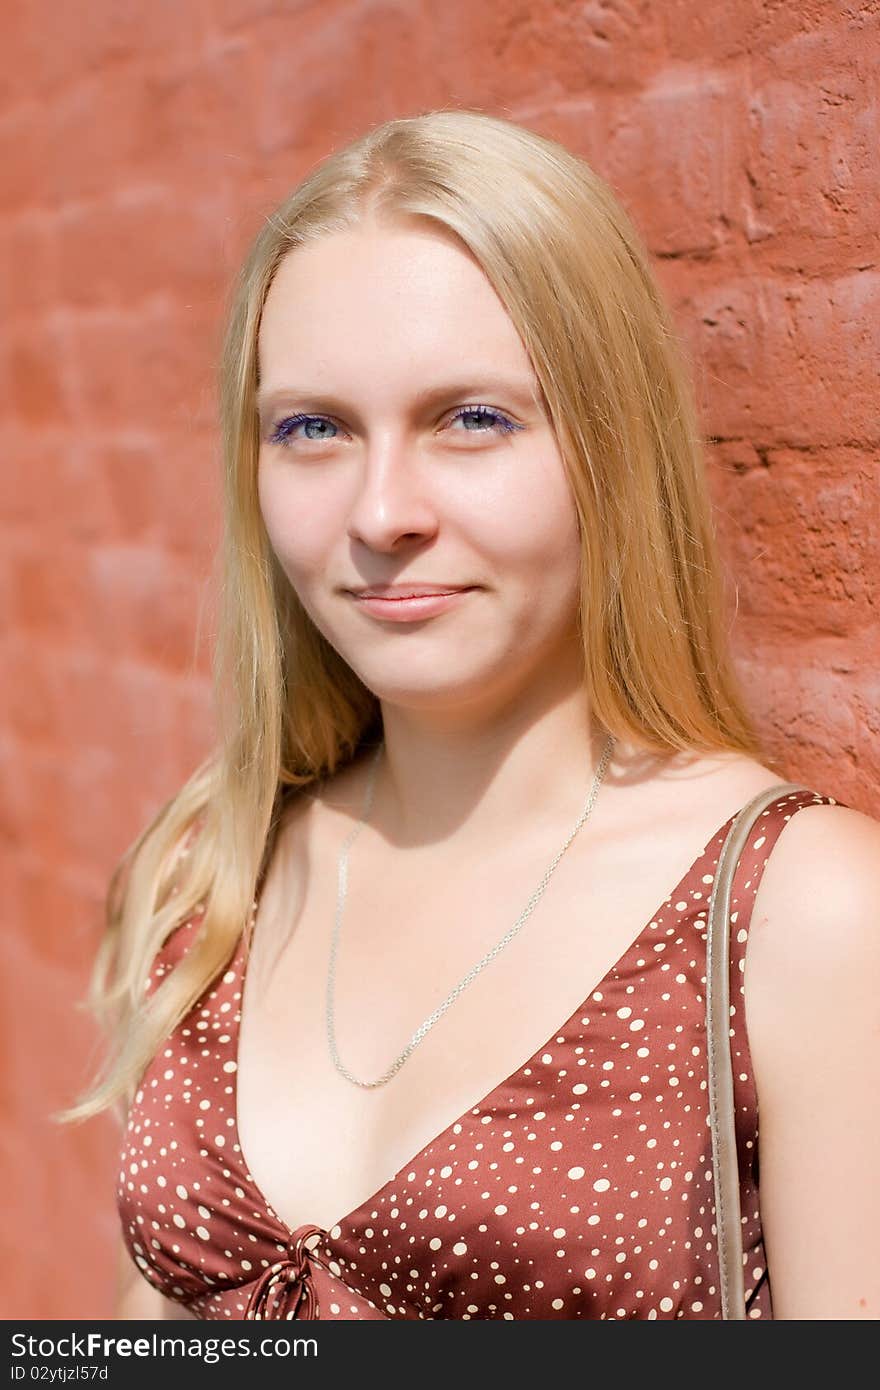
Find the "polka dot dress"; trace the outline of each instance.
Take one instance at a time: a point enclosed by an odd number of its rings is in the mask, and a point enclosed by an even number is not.
[[[127,1246],[145,1279],[203,1319],[720,1319],[707,1087],[705,1005],[706,916],[714,874],[732,816],[598,986],[533,1056],[404,1165],[380,1190],[328,1231],[311,1224],[291,1230],[279,1219],[247,1171],[236,1126],[236,1068],[245,951],[242,937],[232,958],[149,1064],[129,1111],[116,1199]],[[750,911],[767,857],[790,816],[809,804],[836,804],[833,798],[805,790],[780,796],[760,817],[738,864],[731,909],[731,1021],[741,1185],[743,1254],[748,1316],[772,1317],[756,1184],[757,1103],[743,1018],[743,973]],[[172,932],[153,964],[148,994],[183,955],[198,929],[198,913]]]

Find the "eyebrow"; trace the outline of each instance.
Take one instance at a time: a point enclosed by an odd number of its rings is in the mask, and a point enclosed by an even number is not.
[[[540,406],[540,387],[525,378],[489,376],[482,374],[475,374],[466,378],[425,388],[415,394],[412,400],[413,410],[424,409],[447,400],[484,395],[499,395],[514,399],[528,407]],[[280,407],[289,406],[294,402],[312,407],[317,410],[338,410],[345,412],[352,409],[339,397],[320,391],[292,386],[268,390],[262,388],[257,391],[256,404],[261,417]]]

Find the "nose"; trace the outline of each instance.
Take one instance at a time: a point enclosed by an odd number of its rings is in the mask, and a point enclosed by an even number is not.
[[[408,449],[401,440],[387,440],[373,446],[365,456],[356,494],[349,513],[349,535],[375,550],[392,550],[403,537],[424,539],[433,535],[437,526],[437,515],[428,493],[423,465],[415,449]]]
[[[311,1224],[300,1228],[289,1244],[289,1255],[267,1267],[254,1286],[245,1311],[245,1320],[266,1320],[317,1319],[319,1314],[317,1295],[314,1288],[310,1254],[305,1242],[314,1235],[324,1236],[322,1228]]]

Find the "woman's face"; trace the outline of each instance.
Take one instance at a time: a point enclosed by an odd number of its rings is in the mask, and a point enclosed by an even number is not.
[[[268,292],[259,334],[260,504],[271,545],[307,613],[329,642],[381,701],[425,711],[480,706],[516,697],[530,681],[569,681],[582,656],[576,634],[580,544],[573,498],[526,350],[495,292],[474,259],[452,234],[416,222],[391,229],[374,227],[330,235],[286,255]],[[367,586],[468,587],[427,615],[396,601],[374,612],[350,591]]]

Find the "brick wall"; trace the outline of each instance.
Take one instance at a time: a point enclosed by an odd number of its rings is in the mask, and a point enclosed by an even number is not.
[[[614,0],[597,3],[450,0],[443,6],[375,0],[164,0],[57,5],[46,0],[13,0],[0,19],[0,390],[0,597],[4,618],[0,649],[0,881],[6,926],[0,976],[2,1155],[7,1214],[0,1230],[0,1306],[5,1317],[83,1318],[109,1315],[114,1277],[116,1133],[109,1118],[61,1131],[44,1118],[82,1084],[94,1031],[71,1005],[84,991],[109,870],[130,839],[206,753],[211,737],[207,647],[195,637],[219,521],[213,376],[229,279],[259,219],[320,156],[382,119],[443,105],[471,106],[508,116],[565,142],[607,177],[636,219],[696,361],[724,554],[739,580],[736,656],[770,750],[788,775],[880,815],[880,673],[877,596],[880,495],[876,383],[879,350],[877,4]]]

